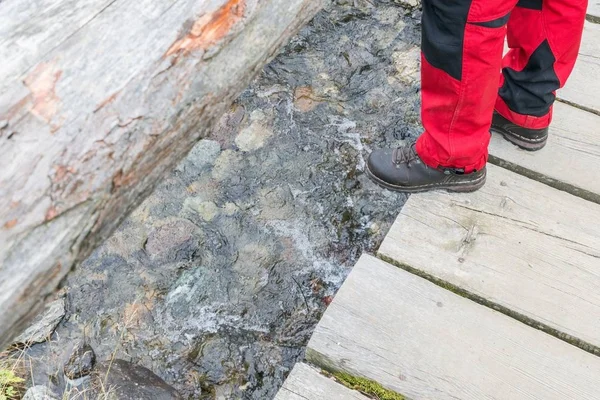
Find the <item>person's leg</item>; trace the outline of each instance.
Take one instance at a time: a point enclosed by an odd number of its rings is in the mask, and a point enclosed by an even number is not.
[[[494,117],[494,128],[503,121],[524,128],[518,132],[527,145],[528,134],[546,132],[552,118],[552,106],[554,102],[556,89],[563,87],[574,66],[579,50],[587,6],[587,0],[520,0],[511,15],[508,25],[508,43],[510,50],[504,58],[501,81],[495,108],[499,116]],[[516,138],[505,135],[511,141]]]
[[[372,153],[367,164],[367,172],[379,183],[391,189],[401,191],[418,191],[438,188],[467,191],[467,184],[473,190],[481,186],[485,180],[485,166],[487,159],[487,149],[490,139],[490,126],[498,89],[498,73],[501,68],[503,46],[509,14],[518,0],[423,0],[422,35],[422,120],[425,131],[418,140],[414,149],[400,148],[393,152],[381,150]]]
[[[423,0],[422,77],[422,117],[425,133],[418,139],[417,152],[428,165],[465,168],[466,172],[483,168],[487,160],[487,149],[490,138],[489,130],[498,87],[498,72],[501,66],[502,54],[507,22],[517,0]]]

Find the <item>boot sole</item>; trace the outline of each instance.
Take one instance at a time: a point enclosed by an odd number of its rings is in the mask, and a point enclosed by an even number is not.
[[[410,187],[406,186],[399,186],[388,183],[380,179],[372,173],[367,165],[365,169],[368,177],[379,186],[385,189],[397,192],[406,193],[417,193],[435,190],[445,190],[449,192],[466,193],[473,192],[481,188],[486,183],[487,171],[484,171],[483,175],[471,181],[467,181],[458,183],[451,183],[422,185]]]
[[[509,131],[504,130],[504,129],[492,126],[490,130],[503,136],[503,138],[511,143],[524,150],[529,151],[537,151],[541,149],[546,146],[547,140],[547,136],[543,138],[537,139],[531,139],[521,136]]]

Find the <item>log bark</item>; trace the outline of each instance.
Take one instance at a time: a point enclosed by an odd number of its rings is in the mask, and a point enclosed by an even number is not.
[[[52,295],[68,271],[88,255],[153,188],[154,184],[182,158],[200,138],[204,137],[230,104],[286,41],[322,7],[322,0],[39,0],[3,0],[0,4],[0,181],[0,350],[19,333],[48,297]]]

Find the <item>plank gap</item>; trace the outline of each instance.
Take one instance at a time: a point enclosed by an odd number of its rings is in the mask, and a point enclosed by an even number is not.
[[[600,24],[600,17],[595,16],[590,14],[586,14],[586,20],[589,22],[597,24]]]
[[[560,102],[587,112],[600,116],[600,111],[580,104],[574,102],[557,96],[556,101]],[[600,17],[598,20],[600,21]]]
[[[306,357],[313,363],[373,380],[411,399],[467,400],[494,399],[532,399],[545,400],[578,399],[597,400],[600,396],[597,377],[600,372],[600,360],[594,355],[503,314],[443,288],[428,280],[369,255],[363,254],[319,323],[307,347]]]
[[[518,321],[543,332],[594,355],[600,357],[600,347],[568,334],[500,304],[491,301],[482,296],[476,294],[426,272],[400,262],[377,251],[376,257],[385,262],[412,274],[427,280],[436,285],[453,293],[496,311],[500,312]]]
[[[488,161],[492,164],[531,179],[549,186],[553,188],[573,195],[594,203],[600,204],[600,195],[573,185],[554,179],[548,176],[503,159],[497,157],[490,154]]]

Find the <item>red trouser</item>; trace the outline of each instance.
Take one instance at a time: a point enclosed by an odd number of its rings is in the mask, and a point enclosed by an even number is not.
[[[515,124],[531,128],[544,128],[550,124],[555,91],[564,85],[575,64],[580,44],[588,0],[475,0],[423,0],[422,38],[422,119],[425,131],[417,142],[417,152],[427,165],[464,168],[466,172],[482,168],[487,161],[492,113],[494,109]],[[504,39],[507,32],[510,51],[502,60]]]

